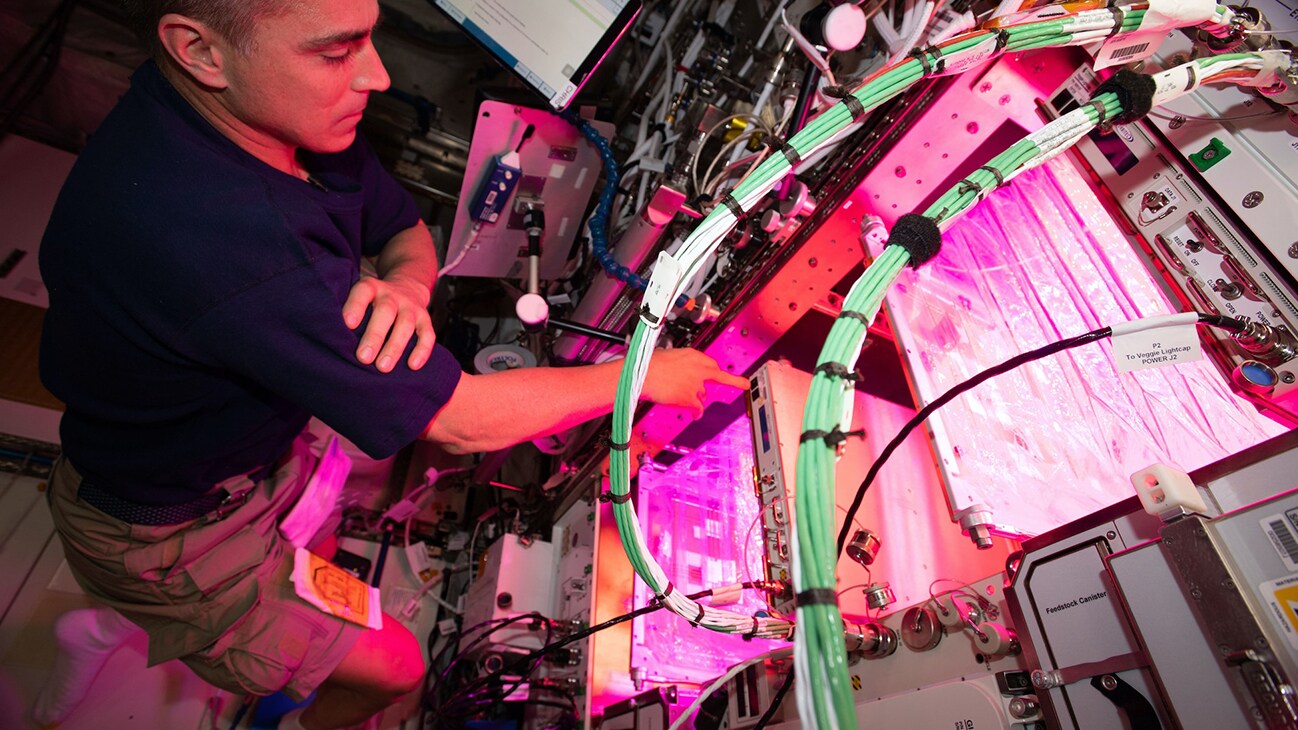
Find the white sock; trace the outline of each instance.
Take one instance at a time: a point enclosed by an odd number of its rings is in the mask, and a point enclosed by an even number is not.
[[[86,696],[96,676],[116,649],[137,632],[142,630],[115,611],[106,607],[98,606],[70,611],[57,619],[54,628],[57,650],[54,669],[33,705],[33,718],[37,724],[44,727],[56,725],[66,719]]]

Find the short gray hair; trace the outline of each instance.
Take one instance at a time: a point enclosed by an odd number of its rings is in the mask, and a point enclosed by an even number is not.
[[[248,53],[253,47],[253,32],[257,19],[283,11],[293,0],[122,0],[122,4],[132,28],[152,57],[160,61],[166,55],[158,36],[158,23],[162,16],[171,13],[179,14],[201,22],[218,32],[241,52]]]

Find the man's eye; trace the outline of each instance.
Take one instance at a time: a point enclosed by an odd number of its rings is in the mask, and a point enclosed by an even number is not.
[[[326,63],[333,64],[341,64],[350,59],[352,52],[349,50],[340,54],[321,54]]]

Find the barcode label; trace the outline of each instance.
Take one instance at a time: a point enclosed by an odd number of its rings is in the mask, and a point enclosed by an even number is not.
[[[1097,71],[1111,66],[1133,62],[1151,56],[1163,39],[1165,34],[1160,32],[1140,31],[1120,34],[1102,42],[1095,56],[1094,69]]]
[[[1150,43],[1142,43],[1121,48],[1116,50],[1110,54],[1110,58],[1117,61],[1130,57],[1138,55],[1142,53],[1149,48]]]
[[[1294,531],[1285,515],[1276,514],[1268,517],[1260,521],[1261,526],[1281,559],[1290,572],[1298,572],[1298,540],[1295,536]]]

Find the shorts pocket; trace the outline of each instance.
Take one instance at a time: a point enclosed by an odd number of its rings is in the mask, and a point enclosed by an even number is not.
[[[248,526],[233,535],[216,549],[207,550],[184,564],[181,569],[205,597],[221,592],[223,588],[240,580],[263,563],[268,555],[268,538],[252,526]]]
[[[263,695],[282,690],[303,667],[313,642],[323,639],[321,628],[309,614],[272,603],[261,602],[256,606],[206,654],[205,661],[228,674],[229,679],[249,693]]]

